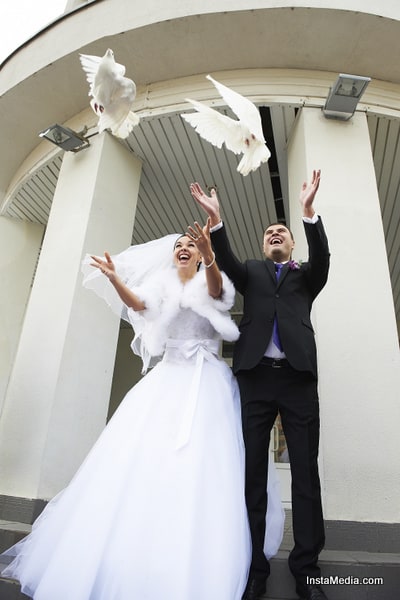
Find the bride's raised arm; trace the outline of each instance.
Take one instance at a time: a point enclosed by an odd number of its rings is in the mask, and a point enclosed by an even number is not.
[[[91,255],[92,261],[91,266],[98,268],[109,280],[113,286],[124,304],[128,307],[136,311],[144,310],[146,306],[142,300],[141,300],[126,286],[118,275],[114,264],[109,253],[104,252],[105,260],[103,260],[95,256]]]
[[[210,233],[211,219],[208,217],[206,225],[202,228],[196,220],[193,227],[189,226],[186,234],[193,240],[202,257],[203,266],[205,267],[206,277],[209,295],[216,299],[221,297],[223,290],[223,283],[221,273],[215,259],[215,254],[212,249],[210,237]]]

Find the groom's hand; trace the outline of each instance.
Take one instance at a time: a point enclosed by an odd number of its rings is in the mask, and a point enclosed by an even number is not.
[[[219,201],[215,189],[211,189],[210,196],[207,195],[200,186],[197,182],[190,185],[190,191],[194,199],[203,209],[207,213],[210,218],[210,226],[212,227],[220,223],[221,219],[220,212]]]

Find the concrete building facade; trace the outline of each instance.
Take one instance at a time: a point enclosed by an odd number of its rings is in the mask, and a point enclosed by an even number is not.
[[[15,51],[2,65],[0,76],[1,161],[0,166],[0,352],[0,491],[3,519],[24,507],[33,512],[66,485],[106,423],[111,399],[116,404],[137,375],[138,366],[129,354],[130,331],[120,328],[119,319],[81,286],[80,264],[84,253],[118,252],[129,245],[181,230],[200,216],[187,191],[191,181],[218,185],[224,216],[239,257],[260,256],[263,226],[271,221],[284,218],[296,235],[295,258],[307,258],[297,197],[302,182],[317,167],[323,171],[316,207],[326,226],[333,257],[329,282],[312,310],[319,353],[321,420],[321,475],[325,518],[333,523],[400,527],[399,421],[400,211],[400,5],[393,0],[374,1],[162,0],[133,3],[128,0],[95,0],[68,3],[64,14]],[[237,158],[202,141],[180,117],[189,96],[223,110],[223,101],[204,76],[209,73],[259,105],[273,160],[245,179],[236,172]],[[88,103],[88,86],[79,63],[79,53],[102,55],[110,47],[138,87],[135,110],[142,120],[125,142],[106,133],[97,136],[97,120]],[[340,73],[368,76],[372,79],[353,117],[349,121],[327,120],[322,110],[330,88]],[[37,136],[39,132],[56,122],[89,136],[90,147],[78,153],[63,152]],[[286,506],[290,504],[288,465],[280,466]]]

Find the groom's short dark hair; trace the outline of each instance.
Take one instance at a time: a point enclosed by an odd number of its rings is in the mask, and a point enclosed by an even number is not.
[[[284,223],[280,222],[272,222],[274,223],[270,223],[267,227],[264,228],[264,233],[270,227],[276,225],[280,225],[285,227],[289,232],[292,240],[294,241],[294,237],[292,232],[288,226]]]

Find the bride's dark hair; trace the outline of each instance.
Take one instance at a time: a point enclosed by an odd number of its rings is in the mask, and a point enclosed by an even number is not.
[[[175,251],[176,245],[178,242],[182,237],[186,237],[186,233],[181,233],[183,234],[180,234],[178,238],[175,240],[173,248]]]

